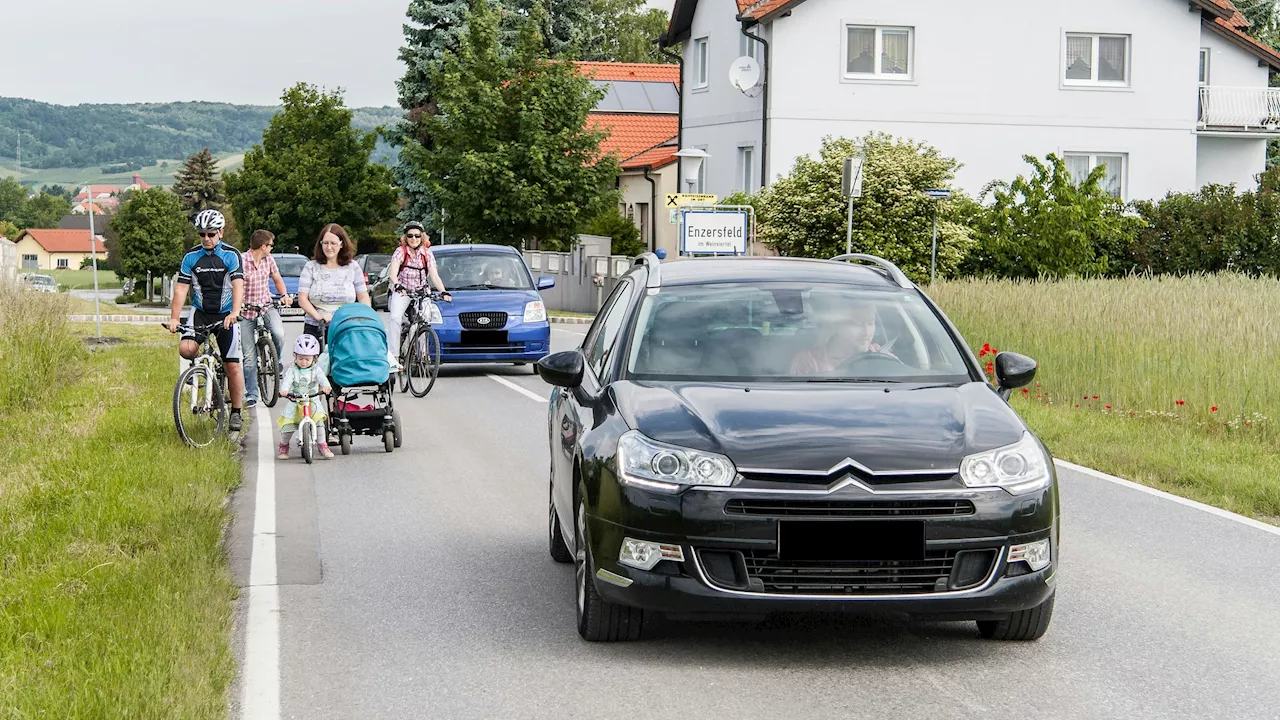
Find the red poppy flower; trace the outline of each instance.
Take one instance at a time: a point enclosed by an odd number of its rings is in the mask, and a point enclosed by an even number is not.
[[[1098,400],[1100,396],[1094,395],[1092,397],[1093,400]]]
[[[988,362],[986,370],[989,374],[994,372],[994,363],[992,362]]]
[[[1215,412],[1215,414],[1218,410],[1218,407],[1216,406],[1211,406],[1211,412]]]
[[[1185,405],[1185,401],[1183,400],[1176,400],[1176,405],[1180,406]]]
[[[1021,392],[1025,395],[1029,394],[1029,390],[1027,388],[1023,388]]]
[[[1105,409],[1109,410],[1113,407],[1112,406],[1108,404],[1109,405],[1105,405]]]
[[[1080,407],[1079,404],[1075,404],[1074,408],[1078,408]]]

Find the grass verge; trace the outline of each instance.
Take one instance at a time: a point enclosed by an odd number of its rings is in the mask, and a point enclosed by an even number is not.
[[[130,342],[87,352],[59,307],[48,308],[46,322],[21,324],[0,305],[0,358],[7,364],[25,348],[52,348],[20,378],[0,374],[0,424],[6,429],[0,456],[0,578],[0,715],[7,717],[140,717],[223,718],[235,666],[228,642],[231,607],[236,594],[222,548],[226,497],[239,481],[239,463],[230,444],[196,452],[179,443],[170,416],[170,395],[177,365],[173,347]],[[45,296],[40,303],[58,303],[58,296]],[[33,302],[28,302],[22,316],[31,315]]]
[[[1035,358],[1040,366],[1034,385],[1014,399],[1014,406],[1060,458],[1271,522],[1280,522],[1280,374],[1280,280],[1221,275],[1204,277],[1026,282],[971,280],[939,283],[928,290],[977,352],[986,343],[994,349],[1015,351]]]
[[[89,269],[84,270],[66,270],[40,271],[46,274],[50,274],[65,290],[94,290],[93,270]],[[123,282],[114,271],[103,269],[100,258],[98,277],[98,289],[119,289],[123,287]]]

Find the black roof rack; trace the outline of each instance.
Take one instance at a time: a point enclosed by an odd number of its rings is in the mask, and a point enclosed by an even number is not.
[[[913,284],[901,270],[896,265],[889,261],[873,255],[857,253],[837,255],[831,259],[835,261],[859,261],[875,265],[884,270],[892,281],[900,287],[906,289],[912,288]]]
[[[654,289],[661,287],[660,260],[654,252],[646,252],[636,257],[634,265],[644,265],[648,272],[646,283],[646,288]]]

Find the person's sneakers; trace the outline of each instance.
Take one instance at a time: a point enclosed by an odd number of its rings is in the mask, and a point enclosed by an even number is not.
[[[327,459],[331,459],[335,456],[332,451],[327,444],[320,444],[319,449],[322,456]]]
[[[289,445],[286,443],[282,443],[278,445],[278,452],[277,459],[282,460],[287,460],[289,457]]]
[[[243,421],[241,411],[233,409],[230,415],[228,428],[230,432],[240,432],[243,428]]]
[[[247,409],[254,409],[258,402],[256,398],[250,399],[246,398],[244,408]]]

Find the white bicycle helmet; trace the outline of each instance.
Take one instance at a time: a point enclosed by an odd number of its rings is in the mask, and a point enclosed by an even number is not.
[[[223,214],[217,210],[211,209],[207,209],[197,214],[193,221],[194,227],[198,230],[222,230],[225,226],[225,218]]]
[[[302,334],[296,339],[293,351],[295,355],[316,356],[320,355],[320,348],[318,340],[313,336],[309,334]]]

